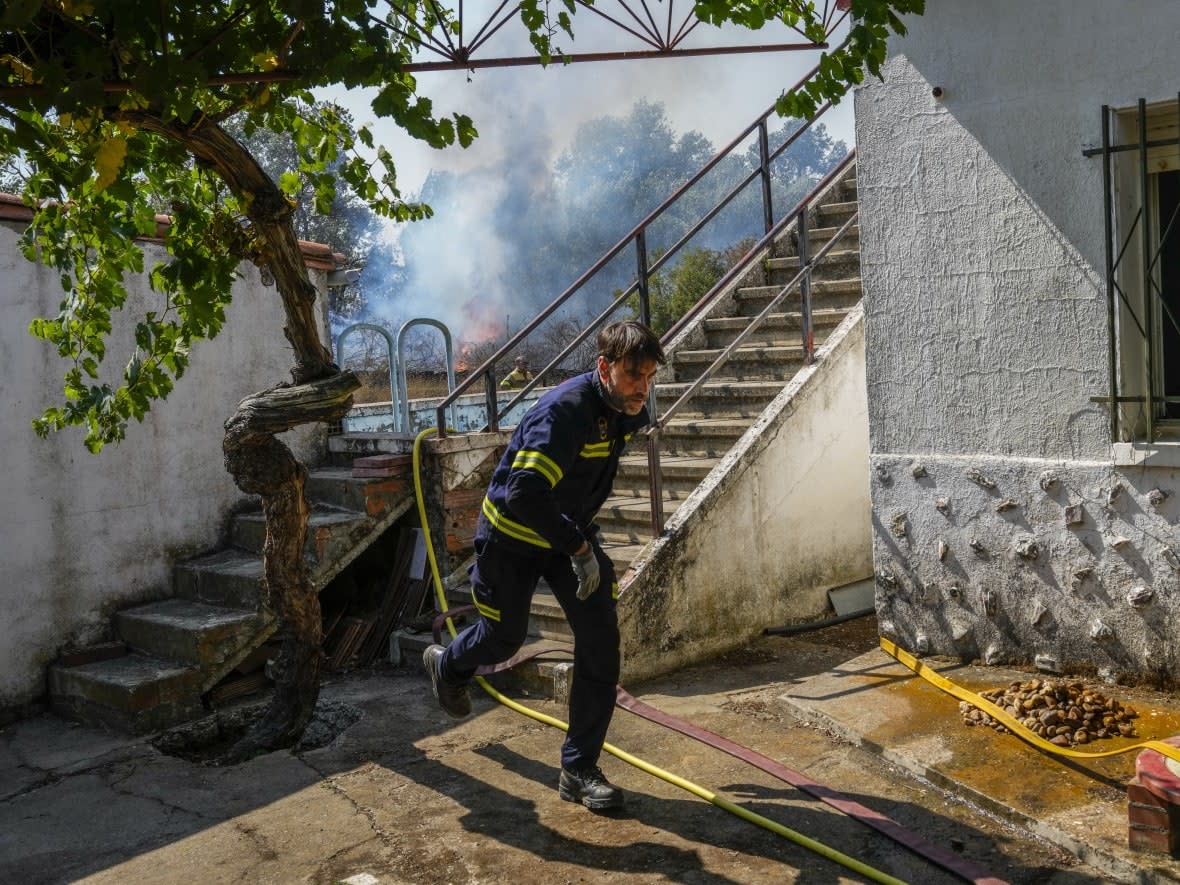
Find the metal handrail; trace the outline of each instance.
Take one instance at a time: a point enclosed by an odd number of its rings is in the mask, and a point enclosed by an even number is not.
[[[815,265],[829,252],[832,247],[858,219],[858,212],[854,212],[850,218],[818,253],[805,264],[792,280],[780,289],[767,305],[704,371],[676,401],[666,409],[661,417],[653,421],[646,433],[648,437],[664,428],[673,416],[712,376],[716,371],[726,363],[732,354],[764,321],[801,279],[810,274]],[[814,357],[814,344],[806,341],[803,345],[805,358]]]
[[[702,313],[712,307],[714,302],[724,289],[741,276],[748,268],[750,264],[789,224],[800,213],[800,209],[809,206],[814,195],[826,189],[834,180],[840,176],[855,159],[856,151],[854,147],[839,164],[826,174],[804,198],[757,242],[714,284],[713,288],[694,304],[663,336],[664,342],[670,342]]]
[[[718,152],[703,166],[605,253],[585,272],[453,389],[436,407],[438,438],[446,437],[446,409],[480,378],[484,378],[489,420],[483,429],[498,430],[500,417],[506,414],[532,390],[550,370],[554,369],[633,294],[638,291],[640,298],[639,313],[642,320],[648,320],[647,279],[656,271],[758,175],[763,179],[763,203],[764,225],[768,233],[772,226],[773,211],[770,202],[770,164],[832,107],[830,102],[823,106],[811,120],[800,126],[772,153],[766,150],[767,120],[777,111],[773,105]],[[637,246],[638,279],[621,294],[556,357],[502,407],[498,407],[495,369],[498,362],[515,349],[539,326],[569,300],[632,242]],[[682,238],[649,267],[646,261],[646,230],[693,186],[727,157],[755,130],[759,130],[760,146],[759,168],[750,174]],[[818,64],[801,78],[792,90],[798,89],[819,71]]]
[[[405,338],[410,329],[418,325],[429,325],[439,330],[443,336],[445,351],[445,361],[448,391],[455,389],[454,359],[451,334],[448,327],[439,320],[422,317],[409,320],[400,327],[397,337],[397,365],[401,389],[408,392],[402,402],[400,412],[395,411],[395,430],[407,433],[412,433],[409,404],[407,371],[404,356]],[[454,406],[450,411],[450,422],[453,427],[455,423]]]
[[[733,353],[750,335],[754,333],[798,283],[801,288],[801,328],[804,365],[810,364],[814,357],[809,284],[812,271],[828,254],[858,220],[857,210],[811,258],[806,253],[806,218],[816,196],[823,192],[836,175],[841,174],[856,157],[852,150],[841,164],[747,253],[739,263],[746,266],[795,220],[800,220],[800,270],[769,302],[663,414],[654,420],[645,433],[647,444],[652,535],[657,536],[663,532],[664,521],[659,444],[659,436],[672,418],[729,359]],[[723,279],[699,302],[698,306],[716,299],[737,276],[737,272],[730,272],[728,281]]]
[[[366,330],[376,332],[385,339],[387,346],[387,352],[390,377],[390,400],[395,426],[399,412],[399,401],[397,385],[397,374],[395,368],[395,347],[394,340],[389,331],[383,327],[372,323],[361,322],[352,324],[341,331],[336,340],[336,360],[340,366],[344,366],[344,341],[353,331]]]

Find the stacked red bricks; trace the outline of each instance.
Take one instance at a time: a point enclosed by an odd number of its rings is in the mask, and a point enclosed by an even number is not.
[[[1136,776],[1128,786],[1128,837],[1130,848],[1159,852],[1180,858],[1180,763],[1150,749],[1140,753],[1136,761]],[[1180,748],[1180,737],[1165,738],[1164,743]]]

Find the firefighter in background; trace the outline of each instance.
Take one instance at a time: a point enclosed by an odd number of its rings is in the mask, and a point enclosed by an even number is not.
[[[470,571],[472,594],[481,619],[461,632],[448,647],[435,644],[424,651],[423,662],[439,704],[452,718],[463,718],[471,712],[468,684],[480,666],[503,662],[515,654],[526,638],[531,600],[542,577],[563,609],[574,636],[574,667],[569,699],[569,728],[561,750],[560,797],[598,811],[622,806],[624,794],[605,777],[597,765],[614,708],[620,668],[620,638],[616,613],[617,580],[611,560],[601,548],[593,518],[609,495],[626,442],[651,420],[645,403],[657,370],[666,360],[657,335],[636,321],[611,324],[598,333],[596,366],[549,391],[524,415],[492,477],[482,507],[474,541],[476,560]]]
[[[523,387],[534,378],[533,374],[529,371],[529,362],[527,358],[522,356],[517,356],[514,360],[514,368],[501,382],[500,387],[504,389],[518,389]]]

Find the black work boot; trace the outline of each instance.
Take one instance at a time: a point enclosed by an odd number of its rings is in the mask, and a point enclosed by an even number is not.
[[[423,651],[423,665],[431,680],[433,692],[441,708],[453,719],[463,719],[471,713],[471,703],[469,694],[466,686],[456,686],[443,679],[441,672],[441,658],[445,650],[443,646],[433,643]]]
[[[604,810],[621,808],[624,803],[624,796],[622,791],[608,781],[597,766],[575,770],[562,767],[559,782],[559,795],[565,801],[579,802],[591,810]]]

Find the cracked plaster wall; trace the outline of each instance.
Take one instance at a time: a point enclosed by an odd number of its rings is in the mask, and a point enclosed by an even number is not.
[[[914,651],[1100,671],[1108,676],[1168,681],[1180,677],[1180,647],[1166,627],[1180,603],[1176,565],[1178,458],[1168,451],[1151,465],[1119,466],[1112,454],[1107,409],[1089,398],[1108,394],[1101,159],[1083,157],[1082,150],[1100,143],[1100,107],[1175,99],[1180,65],[1172,44],[1180,23],[1180,6],[1170,0],[1114,4],[1093,0],[983,4],[944,0],[908,22],[911,35],[893,43],[882,82],[871,78],[855,92],[873,488],[874,556],[882,628]],[[1047,470],[1056,481],[1041,487]]]
[[[51,347],[26,332],[34,316],[55,316],[62,293],[56,274],[25,260],[16,245],[21,230],[15,224],[0,224],[0,294],[7,319],[0,334],[0,410],[0,442],[6,461],[4,501],[0,513],[0,560],[4,567],[0,607],[6,614],[0,638],[0,720],[44,694],[44,669],[66,645],[83,645],[109,638],[111,613],[128,604],[171,595],[172,562],[215,546],[230,512],[248,501],[225,471],[221,448],[225,422],[245,395],[289,379],[293,355],[281,331],[284,323],[281,302],[274,289],[262,286],[257,269],[246,266],[235,288],[224,332],[216,339],[194,344],[189,368],[167,400],[155,405],[142,424],[131,422],[125,441],[92,456],[82,444],[82,432],[68,429],[45,441],[35,437],[30,421],[58,399],[66,366]],[[324,427],[312,425],[282,436],[298,457],[313,463],[323,452]],[[132,279],[128,315],[143,304],[156,302],[144,279]],[[111,344],[109,361],[117,371],[126,346]],[[147,267],[164,256],[162,247],[147,244]],[[271,330],[273,334],[242,334],[242,329]],[[312,277],[323,285],[323,272],[313,270]]]

